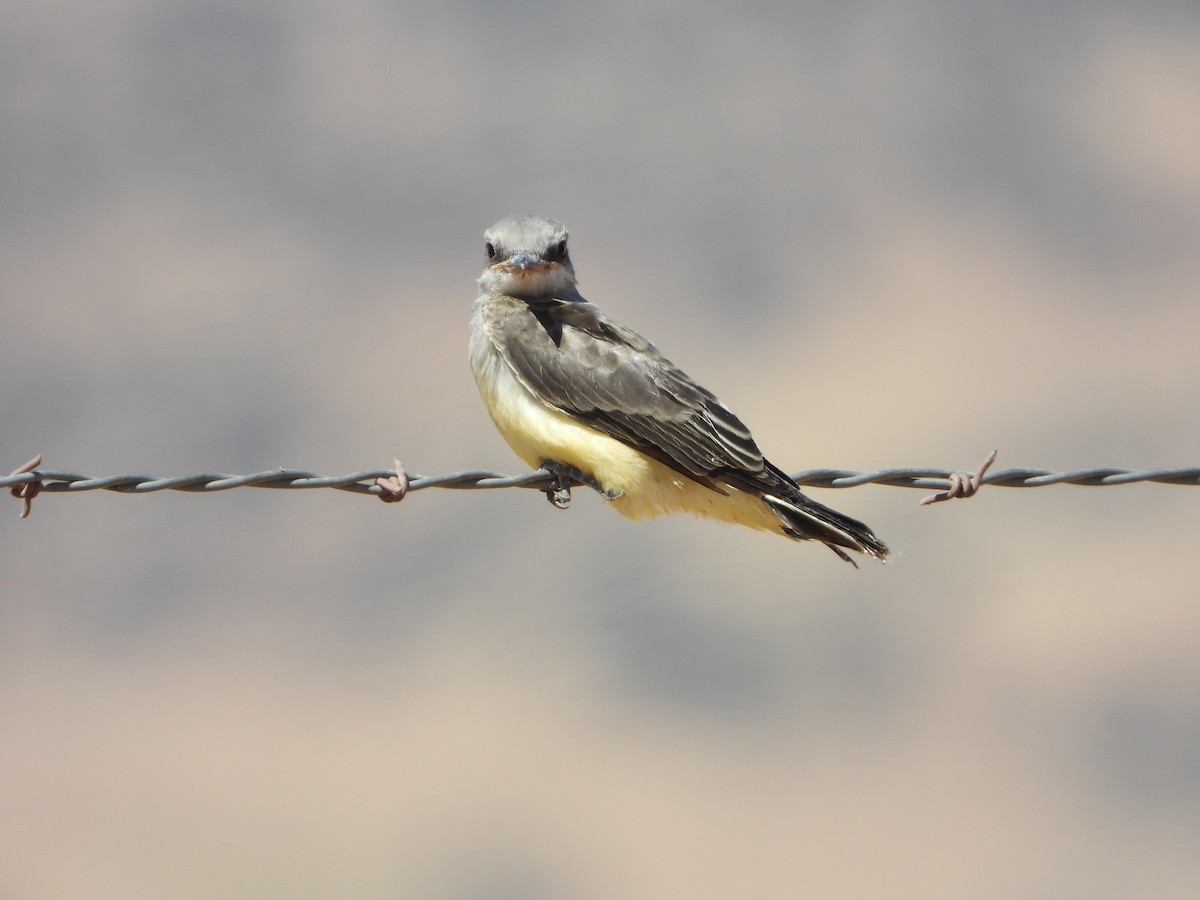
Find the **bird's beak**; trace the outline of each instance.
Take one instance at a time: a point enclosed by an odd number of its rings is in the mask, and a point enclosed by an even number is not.
[[[545,272],[552,268],[555,264],[545,260],[535,253],[527,251],[521,251],[500,262],[493,264],[492,268],[522,279],[534,276],[536,274]]]
[[[527,270],[538,266],[544,262],[536,255],[529,252],[523,251],[516,254],[505,261],[505,265],[511,269],[522,270]]]

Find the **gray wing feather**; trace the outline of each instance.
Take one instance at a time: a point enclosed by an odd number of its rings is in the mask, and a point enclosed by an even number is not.
[[[730,469],[747,474],[764,473],[764,458],[745,425],[712,394],[697,384],[640,335],[606,319],[597,307],[587,302],[548,301],[515,310],[489,332],[495,345],[519,379],[542,401],[702,482],[712,485],[711,474]]]

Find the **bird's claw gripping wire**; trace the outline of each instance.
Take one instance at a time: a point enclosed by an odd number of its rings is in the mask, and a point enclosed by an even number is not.
[[[582,483],[580,473],[571,467],[550,461],[543,461],[541,468],[550,473],[553,481],[545,488],[546,499],[555,507],[559,509],[567,509],[572,501],[572,485]]]
[[[938,493],[924,497],[918,504],[923,506],[958,498],[964,499],[973,496],[983,486],[985,474],[996,459],[997,451],[993,450],[984,460],[974,474],[956,472],[949,475],[949,485],[947,489]]]
[[[397,457],[394,461],[395,470],[393,475],[376,478],[374,484],[380,488],[379,498],[386,503],[398,502],[404,499],[408,492],[410,484],[409,477],[400,460]]]
[[[560,509],[566,509],[571,501],[571,489],[576,486],[584,486],[592,488],[608,500],[614,500],[621,496],[620,493],[607,490],[597,481],[571,466],[547,460],[542,463],[541,468],[551,474],[552,480],[549,486],[544,489],[551,504]]]
[[[36,479],[10,488],[11,495],[22,501],[22,509],[20,513],[20,518],[27,518],[31,511],[32,501],[42,489],[43,485],[40,480]],[[24,464],[13,471],[10,476],[17,476],[35,471],[41,465],[42,457],[39,453]]]

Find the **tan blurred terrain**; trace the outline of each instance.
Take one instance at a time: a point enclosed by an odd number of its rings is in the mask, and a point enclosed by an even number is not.
[[[1002,468],[1200,465],[1200,10],[1188,5],[788,4],[443,4],[15,3],[0,20],[0,450],[10,469],[40,450],[49,468],[105,473],[251,472],[282,465],[338,474],[403,459],[414,472],[521,468],[484,416],[466,365],[466,333],[485,227],[507,212],[540,211],[567,222],[584,295],[645,335],[730,404],[784,469],[973,465],[994,446]],[[821,549],[684,519],[632,525],[582,493],[564,514],[530,492],[421,492],[396,507],[335,492],[44,496],[24,523],[10,500],[0,548],[0,898],[396,897],[517,900],[666,897],[1193,898],[1200,893],[1200,577],[1192,556],[1200,524],[1200,489],[1132,486],[985,491],[970,502],[917,509],[920,493],[878,486],[814,494],[873,525],[899,558],[855,572]]]

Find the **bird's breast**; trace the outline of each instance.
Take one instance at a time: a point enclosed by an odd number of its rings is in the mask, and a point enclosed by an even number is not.
[[[534,394],[515,374],[490,336],[487,305],[479,303],[474,317],[470,347],[470,363],[483,403],[501,435],[521,459],[535,469],[548,460],[569,465],[597,481],[609,492],[620,494],[636,491],[650,471],[652,460],[633,448],[576,420],[567,413],[550,405]]]

